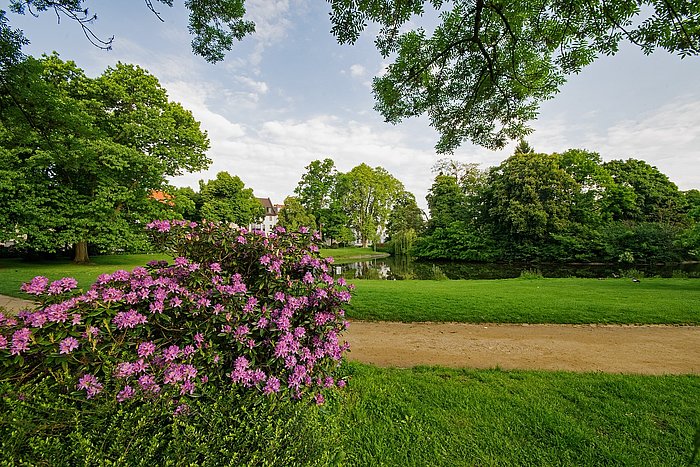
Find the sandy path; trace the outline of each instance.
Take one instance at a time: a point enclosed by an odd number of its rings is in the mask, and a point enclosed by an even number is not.
[[[537,325],[432,323],[408,323],[352,321],[345,336],[351,345],[349,359],[381,366],[408,367],[419,365],[437,365],[451,367],[527,369],[578,371],[594,371],[651,374],[700,374],[700,326]]]

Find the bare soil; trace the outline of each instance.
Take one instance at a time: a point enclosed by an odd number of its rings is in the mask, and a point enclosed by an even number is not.
[[[352,321],[344,337],[352,345],[348,359],[385,367],[410,367],[420,365],[431,365],[451,367],[520,369],[649,374],[700,374],[700,326],[680,326],[558,325],[541,325],[372,322]]]

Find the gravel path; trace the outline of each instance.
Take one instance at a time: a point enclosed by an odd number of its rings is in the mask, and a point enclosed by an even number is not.
[[[390,367],[409,367],[419,365],[435,365],[451,367],[525,369],[651,374],[700,374],[700,326],[549,325],[473,324],[447,323],[409,323],[352,321],[345,338],[351,343],[350,360]]]

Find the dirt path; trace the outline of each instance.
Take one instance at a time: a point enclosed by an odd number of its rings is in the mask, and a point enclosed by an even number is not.
[[[700,326],[619,326],[597,325],[536,325],[368,322],[352,321],[346,336],[351,345],[349,359],[381,366],[408,367],[419,365],[436,365],[454,367],[555,370],[588,372],[593,371],[650,374],[700,374]]]

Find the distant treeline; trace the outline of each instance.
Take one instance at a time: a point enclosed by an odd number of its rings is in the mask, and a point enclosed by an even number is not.
[[[700,193],[697,189],[683,192],[655,167],[636,159],[602,161],[597,153],[579,150],[550,154],[535,153],[526,143],[521,143],[514,155],[495,167],[482,171],[475,165],[443,160],[435,168],[437,175],[427,197],[430,217],[411,250],[417,258],[477,261],[510,261],[617,262],[622,263],[663,262],[697,259],[700,249]]]

